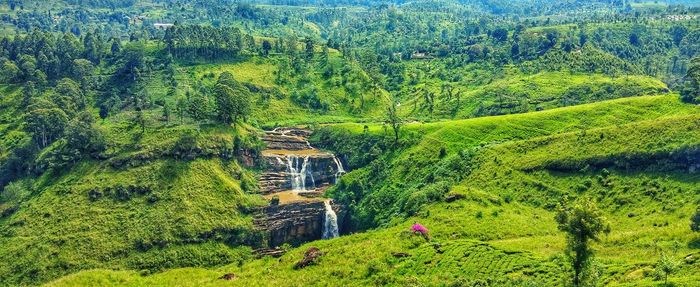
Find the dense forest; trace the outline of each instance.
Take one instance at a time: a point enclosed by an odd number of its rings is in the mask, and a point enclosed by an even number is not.
[[[700,264],[700,136],[700,2],[689,0],[651,1],[640,0],[558,1],[530,0],[429,0],[407,1],[345,0],[131,0],[1,0],[0,11],[0,286],[186,286],[193,285],[293,286],[696,286]],[[265,211],[298,208],[290,213],[323,220],[283,232],[269,232]],[[305,237],[304,232],[327,225],[332,212],[336,235],[319,234]],[[419,221],[430,229],[430,234],[408,229]],[[318,209],[319,216],[304,215],[316,203]],[[300,201],[284,202],[289,191]],[[299,191],[314,193],[299,200]]]

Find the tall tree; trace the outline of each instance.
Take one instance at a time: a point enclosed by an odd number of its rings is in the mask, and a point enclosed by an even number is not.
[[[685,102],[693,103],[697,104],[700,103],[700,56],[692,59],[685,76],[683,80],[683,85],[681,89],[681,99]]]
[[[68,121],[68,117],[65,112],[52,102],[43,99],[39,99],[33,103],[28,107],[28,112],[25,116],[25,129],[29,132],[33,134],[33,138],[40,148],[46,147],[61,136]]]
[[[314,43],[312,39],[310,38],[306,38],[304,42],[305,42],[305,49],[306,59],[308,60],[313,59],[314,51]]]
[[[230,72],[223,72],[220,76],[215,88],[215,92],[217,107],[216,111],[218,119],[225,124],[229,124],[233,123],[235,126],[239,118],[246,118],[250,112],[250,105],[249,93],[246,88],[236,81]]]
[[[78,112],[86,108],[87,104],[87,99],[79,84],[69,78],[65,78],[59,81],[55,89],[55,93],[52,97],[53,101],[70,116],[74,115]]]
[[[269,51],[272,49],[272,45],[271,45],[270,41],[266,40],[263,40],[262,45],[262,49],[264,57],[269,55]]]
[[[387,108],[386,117],[386,121],[391,127],[393,131],[394,135],[394,146],[398,145],[400,129],[403,124],[403,122],[398,113],[397,109],[399,105],[398,101],[393,98],[389,100],[391,101]]]
[[[205,94],[196,92],[191,95],[189,100],[187,104],[187,114],[194,120],[198,123],[205,120],[209,118],[209,114],[210,110],[209,106],[209,102]]]
[[[105,146],[105,140],[101,130],[95,125],[95,121],[93,115],[87,111],[83,111],[68,123],[65,132],[65,137],[67,141],[67,147],[78,151],[78,153],[86,155],[104,150]]]

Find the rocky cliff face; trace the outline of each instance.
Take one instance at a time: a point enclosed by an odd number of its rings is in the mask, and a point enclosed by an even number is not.
[[[321,239],[322,236],[326,210],[323,201],[319,201],[305,202],[265,207],[260,210],[260,214],[256,217],[254,221],[257,226],[267,231],[267,239],[269,247],[276,247],[285,243],[296,244]],[[339,225],[342,226],[346,216],[345,208],[339,205],[332,205],[333,209],[337,215]]]
[[[334,184],[339,170],[336,160],[332,154],[314,150],[316,152],[303,155],[295,155],[264,152],[263,157],[267,165],[267,170],[260,175],[260,180],[261,190],[263,194],[268,194],[293,189],[292,175],[289,173],[299,173],[303,171],[306,173],[302,180],[305,188],[312,189]],[[306,165],[303,164],[306,159]]]
[[[311,132],[307,130],[286,128],[288,129],[277,129],[266,133],[262,138],[268,148],[262,152],[263,158],[266,165],[266,171],[261,174],[259,180],[262,193],[267,194],[300,188],[304,190],[322,187],[335,183],[336,177],[344,172],[342,164],[333,154],[317,150],[310,146],[306,138]]]
[[[262,139],[267,145],[267,149],[272,150],[301,150],[312,149],[306,138],[312,132],[302,129],[279,128],[272,131],[266,132]]]
[[[287,128],[266,132],[262,139],[267,145],[267,149],[261,153],[265,162],[265,171],[260,174],[259,181],[262,193],[269,199],[275,197],[279,205],[274,205],[261,208],[254,221],[255,225],[266,232],[269,247],[277,247],[285,243],[298,244],[323,238],[324,231],[334,230],[336,237],[338,233],[338,226],[342,226],[346,216],[346,209],[341,206],[331,204],[328,208],[324,203],[327,199],[321,198],[324,188],[336,182],[337,177],[345,172],[340,161],[333,154],[317,150],[310,146],[306,139],[311,132],[303,129]]]

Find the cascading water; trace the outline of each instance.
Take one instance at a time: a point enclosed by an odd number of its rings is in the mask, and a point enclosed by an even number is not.
[[[306,191],[306,181],[308,175],[312,182],[312,187],[315,188],[315,181],[312,172],[308,168],[309,158],[308,156],[303,158],[303,161],[297,156],[288,155],[286,158],[287,171],[290,177],[291,184],[292,190],[297,191]]]
[[[337,170],[335,174],[335,182],[337,183],[339,177],[346,173],[346,172],[343,167],[342,162],[334,155],[333,154],[333,159],[337,167]]]
[[[330,203],[330,200],[324,201],[326,214],[325,212],[324,226],[322,234],[322,238],[325,239],[335,238],[339,236],[339,231],[338,227],[337,216]]]

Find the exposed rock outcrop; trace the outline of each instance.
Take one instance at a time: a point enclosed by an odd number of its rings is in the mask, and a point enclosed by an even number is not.
[[[226,274],[222,275],[224,276],[219,277],[219,279],[226,280],[233,280],[237,278],[238,277],[234,274],[232,273],[228,273]]]
[[[316,247],[311,247],[304,253],[304,258],[299,261],[294,265],[294,269],[301,269],[306,267],[309,266],[317,264],[319,260],[324,254],[321,250]]]
[[[262,139],[267,144],[267,148],[271,150],[299,150],[312,149],[306,138],[311,132],[307,130],[299,129],[292,129],[288,128],[286,129],[275,129],[275,130],[266,132]]]
[[[254,219],[254,223],[260,228],[266,231],[268,238],[268,246],[273,247],[280,246],[285,243],[297,244],[314,240],[318,240],[322,238],[323,229],[325,217],[325,206],[323,201],[314,201],[310,202],[300,202],[289,204],[274,206],[270,206],[262,208],[260,214]],[[338,221],[341,226],[346,214],[345,208],[339,205],[332,205],[333,209],[337,215]]]
[[[338,236],[345,216],[345,212],[342,206],[332,204],[330,200],[322,198],[325,187],[335,183],[338,177],[345,172],[342,166],[342,162],[330,153],[318,150],[311,147],[306,139],[311,132],[303,129],[287,128],[280,128],[265,133],[263,139],[269,148],[262,152],[266,171],[260,174],[259,181],[261,190],[265,197],[271,201],[271,205],[260,209],[259,215],[255,218],[254,223],[267,234],[268,247],[276,247],[286,243],[296,244],[326,238],[333,238]]]
[[[262,194],[267,194],[295,189],[308,190],[314,189],[335,183],[337,177],[345,172],[341,161],[330,153],[318,150],[310,146],[306,138],[312,133],[306,129],[284,128],[280,128],[266,132],[262,138],[268,148],[261,153],[267,170],[260,175],[259,180]]]

